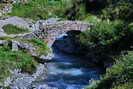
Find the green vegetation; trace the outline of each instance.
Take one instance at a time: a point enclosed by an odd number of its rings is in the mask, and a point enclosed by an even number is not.
[[[14,16],[18,16],[28,18],[30,18],[34,20],[45,19],[47,19],[51,17],[56,17],[54,18],[59,17],[63,17],[64,14],[66,9],[71,6],[70,0],[57,0],[59,1],[55,0],[57,1],[53,0],[32,0],[32,1],[26,4],[17,3],[13,5],[13,9],[12,13],[11,13],[8,15]]]
[[[132,89],[133,87],[133,82],[132,78],[133,72],[133,51],[129,52],[127,51],[132,50],[133,42],[133,25],[131,24],[127,24],[122,21],[118,20],[114,20],[116,21],[102,21],[98,22],[92,27],[86,31],[81,33],[79,36],[79,41],[82,47],[88,50],[87,52],[91,52],[89,50],[96,56],[101,57],[98,59],[100,63],[111,60],[107,58],[111,57],[112,61],[114,62],[111,68],[107,68],[106,72],[104,76],[101,80],[95,81],[94,80],[95,84],[94,85],[90,85],[87,89]],[[124,55],[121,53],[127,53],[126,55],[124,54]]]
[[[3,81],[3,79],[9,76],[11,76],[10,72],[8,71],[12,69],[12,70],[15,69],[22,69],[22,72],[26,72],[31,73],[35,70],[37,65],[39,61],[40,60],[35,60],[37,59],[33,57],[28,51],[28,50],[23,49],[19,49],[19,51],[11,51],[11,49],[10,44],[6,46],[1,45],[0,48],[0,66],[1,64],[0,69],[0,81]],[[46,54],[50,51],[49,50],[47,46],[43,40],[37,39],[24,39],[18,38],[4,37],[0,37],[0,40],[8,40],[6,41],[11,42],[13,40],[26,43],[32,43],[33,45],[36,49],[34,52],[34,53],[38,54],[42,55],[40,54],[48,55]]]
[[[120,57],[117,59],[116,58],[116,63],[110,68],[108,68],[105,75],[102,79],[103,80],[97,81],[94,82],[96,83],[95,86],[91,86],[90,88],[90,86],[86,89],[132,89],[133,87],[133,82],[132,78],[133,72],[133,53],[131,50],[126,56],[124,55]]]
[[[103,20],[101,20],[101,19],[94,15],[88,14],[84,19],[83,17],[83,21],[95,24]]]
[[[36,48],[36,52],[34,52],[41,55],[42,54],[47,55],[48,51],[49,53],[50,51],[47,45],[44,40],[38,39],[39,38],[27,39],[19,38],[5,37],[0,37],[0,40],[4,40],[11,41],[13,40],[26,43],[30,43],[34,45],[33,46]]]
[[[132,0],[115,0],[117,1],[113,0],[107,0],[107,4],[106,8],[105,8],[100,12],[102,12],[101,17],[104,19],[109,19],[114,20],[115,19],[119,19],[131,22],[133,18],[132,19],[133,12],[132,7],[133,9],[133,4]]]
[[[117,50],[115,51],[122,49],[123,46],[124,48],[124,45],[127,49],[128,44],[130,45],[132,41],[131,36],[132,38],[133,30],[131,29],[132,28],[127,25],[129,24],[125,24],[121,21],[118,20],[114,21],[101,21],[96,24],[90,29],[80,34],[80,38],[79,38],[82,45],[83,45],[87,47],[99,49],[103,50],[101,51],[105,50],[109,51],[110,50]],[[131,39],[129,40],[127,39]],[[126,45],[125,43],[126,41]]]
[[[48,51],[49,53],[50,51],[44,40],[39,39],[35,38],[37,39],[34,38],[34,39],[27,40],[27,42],[31,42],[33,45],[37,47],[37,53],[41,55],[42,54],[47,55]]]
[[[34,20],[47,19],[52,17],[53,18],[59,18],[73,20],[81,20],[86,22],[93,23],[93,26],[89,29],[87,31],[83,32],[78,36],[76,40],[78,40],[80,44],[80,47],[84,49],[85,47],[85,51],[86,55],[90,53],[90,52],[94,54],[94,55],[102,65],[103,67],[104,63],[102,63],[106,61],[111,60],[112,67],[106,69],[106,73],[103,75],[101,80],[95,81],[92,85],[88,86],[88,88],[86,89],[133,89],[133,82],[132,78],[133,74],[133,23],[133,0],[31,0],[27,3],[17,3],[13,5],[13,11],[8,15],[13,16],[19,16],[21,17],[30,18]],[[30,59],[35,59],[29,55],[30,54],[24,52],[24,51],[12,52],[9,47],[0,47],[0,66],[1,64],[0,71],[0,79],[6,76],[10,76],[8,69],[11,68],[20,68],[24,70],[25,71],[31,72],[32,68],[34,68],[37,63]],[[10,40],[8,41],[14,40],[32,43],[37,49],[38,50],[34,53],[42,54],[44,53],[45,55],[48,50],[48,48],[46,45],[43,40],[37,39],[29,39],[31,40],[14,38],[5,37],[1,37],[0,39],[3,40]],[[3,28],[7,34],[13,34],[24,33],[28,31],[29,30],[21,29],[12,25],[8,25],[4,27]],[[0,7],[3,7],[3,4],[1,4]],[[19,59],[24,59],[22,60]],[[11,66],[8,65],[13,65]]]
[[[9,71],[9,70],[14,69],[22,69],[22,71],[32,73],[35,69],[38,63],[37,63],[31,55],[22,51],[17,51],[15,52],[11,51],[10,47],[6,46],[0,46],[0,66],[1,64],[0,69],[0,81],[3,81],[3,79],[9,76],[11,76],[10,72]]]
[[[8,34],[19,34],[31,32],[27,29],[19,28],[19,27],[9,24],[4,26],[3,27],[4,31]]]
[[[69,8],[72,10],[69,10],[68,17],[71,19],[78,19],[82,20],[86,18],[87,17],[88,19],[88,14],[90,14],[90,13],[99,17],[102,19],[108,20],[107,19],[113,20],[118,19],[124,20],[128,22],[132,22],[133,16],[132,18],[133,13],[133,9],[132,11],[133,5],[133,1],[131,0],[92,0],[94,1],[88,0],[73,0],[72,3],[73,3],[73,7]]]

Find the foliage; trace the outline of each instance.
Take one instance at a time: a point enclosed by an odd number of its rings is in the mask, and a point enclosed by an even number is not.
[[[3,27],[3,28],[5,32],[5,33],[10,34],[18,34],[31,32],[27,29],[19,28],[19,27],[9,24],[4,26]]]
[[[101,61],[99,62],[101,63],[109,60],[111,59],[106,58],[102,58],[104,55],[104,57],[108,56],[111,57],[114,62],[115,62],[112,67],[109,68],[108,67],[104,76],[101,80],[95,81],[91,85],[86,88],[89,89],[132,89],[133,87],[133,82],[132,78],[133,72],[133,53],[132,51],[127,54],[128,55],[119,56],[115,54],[115,52],[119,52],[119,55],[126,50],[132,50],[132,41],[133,35],[132,37],[133,31],[133,23],[127,24],[119,20],[114,20],[116,21],[102,21],[98,22],[92,27],[86,31],[81,33],[79,37],[81,45],[81,47],[86,47],[84,48],[92,49],[91,52],[97,52],[93,55],[98,56],[96,55],[100,55],[101,59],[96,59]]]
[[[106,19],[114,20],[119,19],[124,20],[128,22],[132,22],[133,20],[133,9],[132,11],[133,5],[133,1],[131,0],[73,0],[73,8],[69,8],[71,9],[71,12],[69,13],[73,12],[77,15],[70,15],[75,17],[72,18],[79,19],[80,17],[80,21],[82,18],[83,20],[85,16],[86,18],[86,15],[92,13],[90,14],[95,14],[95,15],[100,17],[102,19],[108,20]],[[82,8],[82,11],[79,9]]]
[[[49,53],[50,51],[44,40],[39,39],[35,38],[29,40],[27,41],[33,43],[33,45],[37,47],[38,52],[41,56],[41,54],[47,55],[48,51]]]
[[[94,15],[88,14],[83,20],[83,21],[95,24],[101,21],[101,19]]]
[[[133,82],[132,78],[133,72],[133,53],[131,50],[126,56],[124,55],[120,57],[117,59],[116,58],[116,63],[110,68],[107,69],[106,74],[105,74],[103,79],[98,82],[97,82],[96,86],[89,87],[86,89],[132,89],[133,87]]]
[[[133,9],[132,11],[133,5],[133,4],[132,0],[120,0],[114,1],[116,0],[112,1],[114,0],[108,0],[108,4],[107,5],[109,6],[105,6],[107,7],[103,9],[102,12],[101,17],[105,19],[109,18],[110,19],[112,20],[117,19],[121,19],[126,21],[130,21],[130,23],[133,19],[132,17],[133,13]]]
[[[132,31],[130,26],[130,30],[126,25],[127,24],[125,24],[121,21],[117,20],[115,21],[111,21],[113,22],[107,21],[102,21],[97,23],[89,29],[86,31],[82,33],[81,33],[79,37],[81,45],[85,46],[89,48],[93,48],[98,50],[99,48],[101,51],[108,50],[106,51],[113,50],[113,46],[115,51],[116,50],[122,49],[123,46],[128,46],[128,43],[125,44],[126,41],[129,41],[130,44],[131,40],[132,39],[128,39],[132,37],[133,29]]]

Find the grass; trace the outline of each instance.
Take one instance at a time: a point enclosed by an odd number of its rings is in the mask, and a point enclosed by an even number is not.
[[[7,46],[0,46],[0,66],[1,64],[0,69],[0,82],[3,82],[3,79],[9,76],[11,76],[11,73],[10,75],[9,69],[22,69],[22,72],[26,72],[31,73],[35,70],[37,65],[39,61],[36,58],[32,57],[32,56],[29,52],[28,54],[28,50],[22,49],[21,49],[18,51],[11,51],[10,44]],[[0,37],[0,40],[6,40],[10,42],[11,40],[15,40],[21,42],[30,43],[34,44],[33,45],[36,49],[35,53],[42,55],[48,55],[46,54],[50,51],[49,50],[47,46],[43,40],[37,39],[22,39],[18,38],[4,37]]]
[[[71,4],[69,2],[72,0],[66,0],[54,1],[50,0],[52,1],[48,0],[32,0],[32,1],[26,4],[20,4],[18,3],[14,4],[13,9],[11,13],[8,15],[14,16],[18,16],[28,18],[30,18],[34,20],[45,19],[52,17],[56,18],[57,17],[62,17],[66,9],[67,8],[71,6]]]
[[[39,38],[25,39],[19,38],[5,37],[0,37],[0,40],[9,40],[7,41],[15,40],[20,42],[29,43],[34,44],[32,45],[36,48],[36,52],[34,52],[41,55],[45,54],[43,55],[48,55],[46,54],[50,52],[50,51],[47,45],[44,40],[38,39]]]
[[[12,52],[10,48],[7,46],[0,46],[0,66],[1,64],[0,69],[0,81],[3,81],[3,79],[9,76],[11,76],[10,71],[9,73],[9,69],[17,69],[15,68],[19,69],[22,69],[22,71],[30,73],[32,73],[35,69],[38,63],[37,63],[31,55],[22,51],[20,51]]]
[[[5,33],[10,34],[19,34],[31,32],[27,29],[19,28],[19,27],[9,24],[4,26],[3,27],[3,28],[5,32]]]
[[[101,19],[94,15],[88,14],[83,20],[83,21],[95,24],[101,21]]]
[[[34,45],[39,48],[38,49],[39,54],[43,54],[47,55],[48,51],[49,53],[50,51],[44,40],[39,40],[41,39],[33,38],[35,39],[27,40],[32,43],[34,44],[32,45]]]

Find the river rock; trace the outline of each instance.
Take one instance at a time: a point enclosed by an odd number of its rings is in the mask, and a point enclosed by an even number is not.
[[[8,6],[4,6],[2,9],[3,13],[11,13],[12,9],[12,6],[10,5],[6,5]]]
[[[46,85],[42,84],[44,85],[35,85],[31,88],[34,89],[57,89],[59,88],[52,87],[48,87],[50,86]]]
[[[40,30],[40,25],[47,24],[53,24],[59,21],[61,19],[57,18],[50,18],[46,20],[39,20],[34,24],[31,25],[31,27],[32,31],[36,31]]]
[[[4,82],[3,84],[0,84],[0,86],[5,87],[9,86],[10,88],[11,89],[32,89],[29,87],[33,87],[31,86],[35,84],[31,84],[35,81],[38,81],[38,79],[44,79],[46,76],[46,70],[45,65],[41,64],[39,64],[36,70],[36,72],[31,75],[25,73],[21,73],[21,70],[17,69],[13,70],[10,70],[10,71],[12,75],[12,77],[8,77]],[[48,87],[44,88],[45,89]],[[36,89],[38,89],[37,87]]]
[[[16,41],[12,41],[12,51],[18,51],[19,50],[18,45],[19,43]]]
[[[8,41],[6,40],[0,40],[0,45],[8,45]]]
[[[19,44],[18,44],[20,48],[23,48],[29,50],[31,52],[37,49],[32,45],[34,44],[29,43],[19,42]]]
[[[51,61],[54,56],[52,53],[49,53],[49,54],[45,56],[45,55],[40,56],[40,59],[45,62],[50,61]]]

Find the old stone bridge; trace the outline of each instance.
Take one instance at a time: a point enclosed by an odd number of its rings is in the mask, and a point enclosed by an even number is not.
[[[59,35],[64,34],[70,31],[81,31],[82,32],[88,29],[91,25],[91,24],[78,21],[58,21],[60,22],[50,23],[44,23],[40,24],[39,28],[40,29],[34,32],[34,35],[42,39],[46,40],[46,41],[50,47],[52,46],[54,42],[59,36]]]

